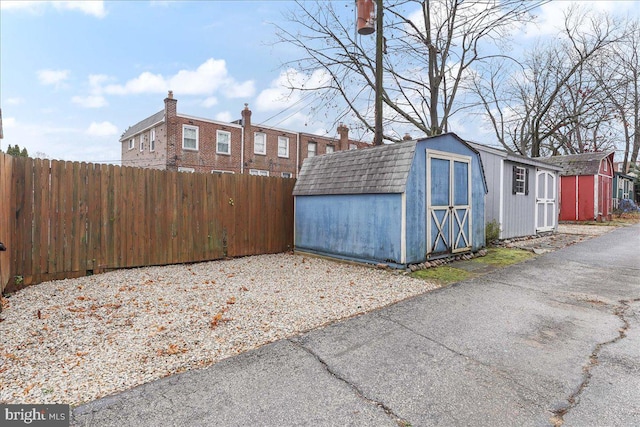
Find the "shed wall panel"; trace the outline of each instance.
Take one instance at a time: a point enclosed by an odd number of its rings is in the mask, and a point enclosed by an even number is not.
[[[382,262],[389,261],[396,263],[401,263],[401,233],[402,215],[401,194],[361,194],[359,195],[334,195],[296,196],[295,235],[295,245],[297,249],[337,255],[348,258]]]
[[[500,174],[502,166],[502,157],[488,152],[481,151],[480,153],[483,162],[484,170],[488,188],[488,192],[485,199],[485,217],[487,222],[495,221],[496,223],[500,223]]]
[[[594,184],[595,186],[594,176],[591,175],[587,176],[578,176],[578,192],[577,196],[578,202],[578,209],[577,220],[581,221],[594,220],[596,216],[596,211],[597,207],[595,197]]]
[[[504,212],[501,233],[501,238],[505,239],[509,238],[533,235],[536,235],[535,220],[535,177],[536,175],[535,168],[519,164],[517,166],[525,168],[528,172],[527,184],[528,186],[528,194],[513,194],[512,188],[513,178],[513,169],[514,163],[505,161],[503,187],[504,201],[503,206]]]

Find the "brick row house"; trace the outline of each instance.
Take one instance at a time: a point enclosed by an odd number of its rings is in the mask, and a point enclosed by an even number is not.
[[[229,123],[177,113],[177,101],[169,90],[164,109],[128,128],[120,138],[122,149],[122,165],[127,166],[205,173],[234,173],[296,178],[304,160],[308,157],[339,151],[369,147],[368,143],[348,139],[349,128],[341,124],[337,129],[339,138],[331,138],[259,125],[251,124],[251,112],[246,104],[241,113],[242,119]]]

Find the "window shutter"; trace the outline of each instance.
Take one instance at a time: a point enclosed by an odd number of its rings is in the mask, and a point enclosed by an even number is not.
[[[512,167],[512,194],[514,194],[514,196],[517,192],[517,169],[515,165],[513,166]]]
[[[525,195],[528,195],[529,193],[529,170],[527,167],[526,171],[525,180]]]

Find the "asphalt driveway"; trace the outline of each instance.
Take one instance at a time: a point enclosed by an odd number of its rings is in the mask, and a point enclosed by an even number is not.
[[[640,225],[619,228],[604,235],[468,281],[462,282],[382,309],[227,359],[209,368],[177,375],[75,408],[72,419],[73,425],[118,426],[302,425],[523,426],[567,425],[578,426],[640,426]]]

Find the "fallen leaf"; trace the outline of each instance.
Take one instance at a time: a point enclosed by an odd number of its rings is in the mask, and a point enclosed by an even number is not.
[[[235,304],[236,300],[237,299],[233,296],[231,296],[227,301],[226,303],[229,305],[231,305]]]

